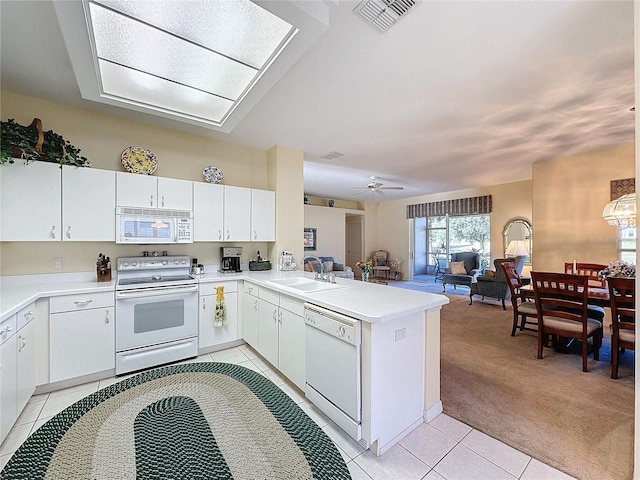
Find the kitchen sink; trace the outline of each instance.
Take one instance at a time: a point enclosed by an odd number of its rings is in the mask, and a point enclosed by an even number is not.
[[[266,283],[272,283],[281,286],[309,293],[314,292],[346,287],[347,285],[330,283],[323,281],[302,277],[291,277],[289,278],[285,278],[269,280]]]
[[[291,277],[287,278],[283,278],[279,279],[267,280],[268,283],[273,283],[278,285],[287,286],[291,286],[310,283],[319,283],[315,281],[315,280],[303,277]]]

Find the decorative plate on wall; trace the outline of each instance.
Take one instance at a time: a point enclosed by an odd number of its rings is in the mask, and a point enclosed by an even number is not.
[[[122,153],[121,160],[123,166],[127,172],[148,175],[154,174],[157,169],[157,162],[156,155],[148,149],[138,146],[127,147]]]
[[[203,175],[205,180],[209,183],[213,183],[218,184],[223,180],[223,173],[218,167],[214,166],[206,166],[203,170]]]

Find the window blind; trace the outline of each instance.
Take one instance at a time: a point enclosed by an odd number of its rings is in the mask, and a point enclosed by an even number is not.
[[[407,205],[406,209],[407,219],[434,216],[448,215],[454,215],[485,214],[491,213],[492,209],[492,195],[481,196],[458,199],[448,200],[419,204]]]

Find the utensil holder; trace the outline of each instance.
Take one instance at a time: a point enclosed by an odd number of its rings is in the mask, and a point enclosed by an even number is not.
[[[110,268],[108,269],[98,269],[97,272],[97,281],[100,282],[110,282],[112,279],[111,273],[111,269]]]

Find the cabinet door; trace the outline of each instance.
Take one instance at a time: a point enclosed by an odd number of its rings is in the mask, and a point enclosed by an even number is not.
[[[116,190],[117,206],[144,207],[149,207],[158,208],[157,193],[157,177],[121,172],[117,172],[116,183]]]
[[[252,195],[251,218],[251,241],[275,241],[275,192],[271,191],[252,189]]]
[[[244,340],[257,350],[258,348],[259,333],[258,314],[258,297],[243,292],[242,297],[242,336]]]
[[[87,168],[79,168],[71,166],[63,166],[62,173],[62,209],[63,241],[115,241],[115,222],[116,172],[112,171]]]
[[[32,320],[17,332],[17,403],[18,413],[20,413],[29,400],[35,390],[36,380],[36,360],[35,337],[35,328],[36,322]]]
[[[251,228],[251,189],[241,187],[225,186],[224,189],[224,241],[249,241]]]
[[[199,322],[199,347],[200,349],[233,341],[238,339],[238,331],[237,292],[225,293],[225,302],[227,317],[225,325],[218,327],[214,327],[214,321],[216,306],[216,295],[206,295],[200,297]]]
[[[281,309],[281,313],[279,333],[279,357],[278,364],[279,370],[297,386],[304,391],[305,384],[305,348],[304,321],[303,317],[286,310]]]
[[[278,306],[272,304],[262,299],[259,299],[258,307],[259,317],[259,325],[258,352],[268,361],[274,366],[278,368],[278,334],[279,310]]]
[[[157,177],[158,193],[158,203],[157,207],[161,208],[192,211],[193,207],[193,181],[168,178],[161,177]]]
[[[5,241],[61,241],[61,173],[60,164],[37,161],[26,164],[21,160],[15,160],[14,164],[3,164],[0,169],[0,240]]]
[[[50,314],[50,383],[55,382],[115,368],[115,335],[113,307],[109,307],[73,312]]]
[[[223,241],[223,235],[224,225],[223,220],[224,216],[224,186],[200,182],[193,182],[193,189],[194,241]]]
[[[1,407],[0,424],[0,443],[5,439],[17,418],[18,413],[17,404],[17,357],[16,353],[17,347],[17,336],[14,334],[0,346],[0,403]]]

